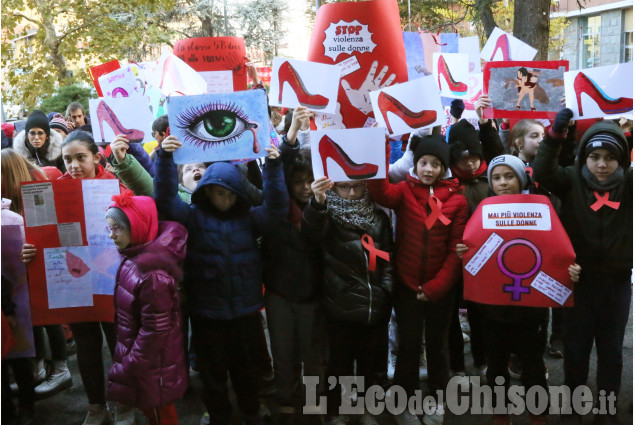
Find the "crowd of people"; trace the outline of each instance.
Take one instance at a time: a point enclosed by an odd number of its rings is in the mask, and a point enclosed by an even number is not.
[[[632,236],[632,123],[600,120],[580,135],[571,111],[563,108],[546,129],[541,122],[525,118],[515,123],[485,119],[481,111],[492,103],[485,95],[477,100],[478,129],[462,117],[463,101],[452,103],[453,122],[444,138],[436,128],[411,134],[400,159],[388,166],[386,179],[333,182],[328,177],[313,178],[309,128],[312,113],[305,108],[271,111],[282,143],[268,148],[264,161],[175,164],[173,155],[183,143],[169,133],[167,116],[159,117],[151,127],[158,146],[149,152],[120,135],[103,147],[95,143],[84,108],[73,102],[63,114],[32,112],[20,133],[3,124],[2,177],[2,225],[24,226],[20,183],[58,179],[119,179],[120,190],[103,220],[121,256],[114,293],[115,315],[112,321],[48,325],[34,327],[36,359],[3,359],[2,374],[2,419],[15,424],[32,423],[36,397],[61,391],[73,384],[66,360],[74,347],[88,406],[83,425],[101,425],[112,421],[106,402],[113,400],[115,425],[132,425],[138,408],[153,425],[178,424],[174,402],[182,398],[189,385],[189,369],[196,370],[203,385],[202,397],[209,424],[228,424],[232,417],[228,377],[244,424],[261,425],[260,395],[272,388],[276,395],[279,424],[294,424],[303,411],[303,376],[320,376],[320,392],[327,396],[326,420],[333,425],[359,420],[362,425],[377,425],[377,418],[366,410],[356,419],[338,412],[343,397],[340,385],[327,385],[328,377],[360,376],[367,386],[397,384],[410,396],[421,386],[421,356],[426,356],[428,390],[432,394],[445,391],[451,376],[480,375],[491,386],[500,375],[508,388],[511,374],[521,379],[523,385],[547,387],[548,376],[543,359],[545,351],[564,359],[565,384],[571,388],[586,384],[593,342],[597,347],[597,391],[618,396],[621,384],[623,339],[631,304]],[[556,209],[576,252],[575,264],[561,264],[575,283],[575,306],[564,309],[485,305],[463,300],[462,256],[468,251],[462,236],[469,217],[487,196],[544,193]],[[407,410],[394,417],[398,425],[441,425],[445,419],[443,405],[421,418]],[[15,322],[10,282],[2,278],[2,312],[11,327]],[[469,330],[475,369],[469,372],[463,358],[464,330]],[[27,265],[42,249],[25,241],[20,258]],[[531,425],[547,424],[547,409],[530,414]],[[12,404],[9,369],[17,386],[18,409]],[[596,415],[596,423],[615,423],[617,414]],[[510,414],[493,415],[494,424],[511,424]],[[580,425],[583,417],[574,413],[562,419]],[[610,203],[595,209],[598,197],[606,196]],[[111,359],[102,358],[104,336]],[[44,368],[46,337],[51,357]],[[111,364],[107,377],[103,373],[105,360]]]

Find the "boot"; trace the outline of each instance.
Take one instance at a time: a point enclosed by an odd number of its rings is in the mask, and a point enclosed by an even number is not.
[[[111,423],[111,421],[108,410],[106,405],[96,404],[89,404],[88,409],[87,415],[82,425],[106,425]]]
[[[41,398],[55,394],[65,389],[72,387],[72,380],[70,372],[67,365],[67,361],[53,361],[53,371],[44,381],[35,388],[35,393],[37,398]]]

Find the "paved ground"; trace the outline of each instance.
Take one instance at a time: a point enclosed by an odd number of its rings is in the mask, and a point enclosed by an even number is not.
[[[36,406],[35,425],[78,425],[82,423],[85,414],[86,400],[77,368],[76,356],[70,358],[70,368],[73,375],[73,384],[72,388],[47,399],[39,401]],[[625,358],[623,375],[622,390],[619,402],[619,417],[622,424],[633,424],[633,336],[632,315],[631,311],[624,346],[624,354]],[[195,376],[190,389],[184,399],[176,403],[181,425],[198,425],[204,409],[200,399],[200,383]],[[480,425],[491,424],[490,416],[455,416],[449,413],[444,424],[449,425],[465,424],[474,425]],[[559,385],[563,383],[563,368],[562,361],[545,356],[546,363],[550,374],[549,385]],[[386,415],[379,418],[380,425],[394,425],[394,421]],[[514,424],[523,425],[529,423],[526,414],[514,419]],[[318,418],[312,417],[302,421],[308,424],[319,424]],[[595,374],[596,367],[594,355],[591,365],[591,377]],[[148,424],[142,415],[137,415],[138,424]],[[591,424],[592,417],[587,417],[584,424]],[[465,360],[470,366],[472,358],[468,355]],[[553,418],[551,422],[558,423],[557,418]],[[589,386],[595,387],[592,381]],[[468,345],[465,352],[469,352]]]

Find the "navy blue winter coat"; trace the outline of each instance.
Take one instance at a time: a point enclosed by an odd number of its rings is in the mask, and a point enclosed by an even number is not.
[[[192,196],[190,206],[178,197],[178,182],[177,169],[171,154],[160,149],[155,157],[154,197],[159,212],[169,219],[182,223],[188,230],[187,254],[184,265],[184,287],[189,315],[215,320],[232,320],[258,311],[264,306],[262,294],[262,264],[257,242],[259,236],[273,227],[286,215],[289,202],[280,159],[266,160],[263,172],[264,186],[263,190],[264,202],[260,207],[250,207],[241,184],[240,171],[232,164],[220,162],[212,164],[205,172]],[[209,201],[203,188],[209,185],[219,185],[238,194],[238,200],[232,209],[224,213],[217,210]]]

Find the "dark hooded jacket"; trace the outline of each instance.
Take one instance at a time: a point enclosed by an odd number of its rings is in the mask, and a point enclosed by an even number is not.
[[[580,285],[586,282],[621,282],[630,281],[631,271],[633,264],[633,178],[630,163],[630,149],[624,135],[618,126],[611,122],[604,121],[595,124],[583,135],[576,164],[564,168],[557,165],[562,140],[547,133],[539,148],[533,164],[534,179],[561,199],[560,219],[570,238],[576,255],[576,262],[581,265]],[[590,208],[597,200],[594,193],[582,175],[582,168],[585,162],[584,153],[586,145],[593,136],[600,133],[610,133],[623,147],[624,157],[619,165],[624,169],[624,181],[618,186],[608,192],[608,200],[620,203],[617,210],[604,206],[595,211]]]
[[[176,281],[180,279],[182,274],[179,264],[185,256],[186,230],[182,225],[172,222],[160,222],[157,237],[152,241],[145,244],[129,247],[121,252],[122,258],[117,274],[114,298],[116,309],[115,323],[117,339],[112,365],[108,377],[108,398],[126,405],[141,408],[157,407],[172,403],[182,397],[188,386],[188,372],[183,345],[183,331],[181,327],[181,313]]]
[[[263,192],[264,203],[257,207],[250,207],[244,191],[239,170],[232,164],[221,162],[212,164],[205,172],[192,196],[190,205],[182,201],[178,194],[178,177],[172,154],[160,149],[155,158],[154,198],[159,212],[169,219],[182,223],[189,230],[188,251],[184,265],[184,286],[188,311],[193,316],[216,320],[232,320],[258,311],[264,306],[262,294],[262,265],[257,238],[272,228],[286,215],[289,201],[280,160],[266,160],[263,172],[264,186]],[[222,213],[211,204],[205,192],[207,185],[219,185],[237,194],[238,200],[231,210]]]

